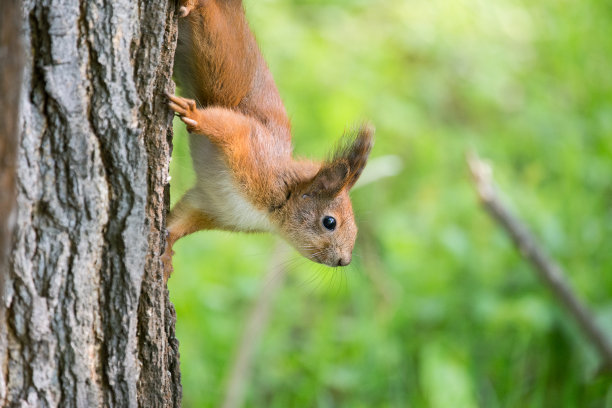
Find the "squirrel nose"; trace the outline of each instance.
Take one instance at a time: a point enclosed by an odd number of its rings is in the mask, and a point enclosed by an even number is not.
[[[338,266],[346,266],[350,264],[351,260],[351,256],[347,256],[349,257],[341,257],[338,261],[337,267]]]

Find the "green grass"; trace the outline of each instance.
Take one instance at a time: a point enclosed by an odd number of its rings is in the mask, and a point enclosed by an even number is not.
[[[463,154],[472,148],[491,160],[506,203],[524,219],[554,257],[566,268],[569,281],[612,336],[612,7],[602,1],[418,0],[362,1],[264,0],[246,2],[248,15],[292,119],[296,154],[321,158],[345,128],[367,117],[378,127],[372,158],[395,155],[402,161],[401,173],[355,190],[352,195],[360,232],[352,266],[340,272],[321,268],[298,258],[287,262],[288,278],[273,300],[270,319],[257,346],[246,396],[246,407],[612,407],[612,378],[595,375],[597,356],[572,321],[513,248],[511,242],[478,205]],[[185,407],[217,406],[222,401],[231,364],[249,311],[266,282],[264,276],[276,261],[275,239],[271,236],[204,232],[183,239],[176,244],[175,271],[168,285],[176,308]],[[183,127],[178,122],[171,170],[173,202],[194,182]]]

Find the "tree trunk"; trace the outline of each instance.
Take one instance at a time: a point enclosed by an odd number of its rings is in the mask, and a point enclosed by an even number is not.
[[[3,283],[0,341],[0,406],[41,407],[155,407],[180,406],[181,387],[178,360],[178,344],[174,336],[175,315],[165,287],[160,259],[164,244],[164,220],[168,199],[167,178],[171,144],[171,114],[165,103],[164,91],[174,91],[171,77],[176,35],[174,1],[118,0],[22,0],[25,64],[21,97],[20,135],[17,163],[17,213],[9,271],[2,276]]]

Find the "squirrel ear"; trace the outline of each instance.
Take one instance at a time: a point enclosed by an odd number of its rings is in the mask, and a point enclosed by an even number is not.
[[[313,195],[331,197],[335,197],[346,185],[350,168],[346,160],[338,160],[333,162],[324,164],[312,180],[308,188],[308,193]]]
[[[348,189],[352,188],[360,176],[366,164],[373,145],[373,139],[374,127],[368,123],[363,123],[356,133],[348,134],[344,134],[331,162],[340,161],[346,161],[349,167],[349,171],[345,185]]]
[[[370,124],[364,123],[359,128],[357,132],[352,132],[344,135],[338,144],[331,159],[324,163],[319,171],[309,184],[307,193],[321,196],[334,197],[344,188],[351,189],[361,174],[365,166],[373,144],[373,137],[374,129]]]

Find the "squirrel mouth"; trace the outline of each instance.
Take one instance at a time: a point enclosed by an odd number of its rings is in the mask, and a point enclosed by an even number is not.
[[[317,263],[331,267],[335,267],[339,265],[336,264],[332,262],[334,261],[326,260],[322,259],[321,254],[313,253],[315,254],[311,254],[309,258],[313,261]]]
[[[332,261],[334,260],[326,259],[325,255],[327,255],[330,249],[328,248],[321,250],[301,248],[297,246],[295,246],[299,253],[306,258],[316,263],[332,267],[338,266]]]
[[[311,260],[313,260],[315,262],[320,263],[324,263],[320,258],[319,254],[318,254],[314,253],[316,254],[311,254]]]
[[[313,253],[309,254],[308,258],[313,261],[320,264],[328,265],[328,263],[323,260],[320,253],[314,252],[316,253]]]

